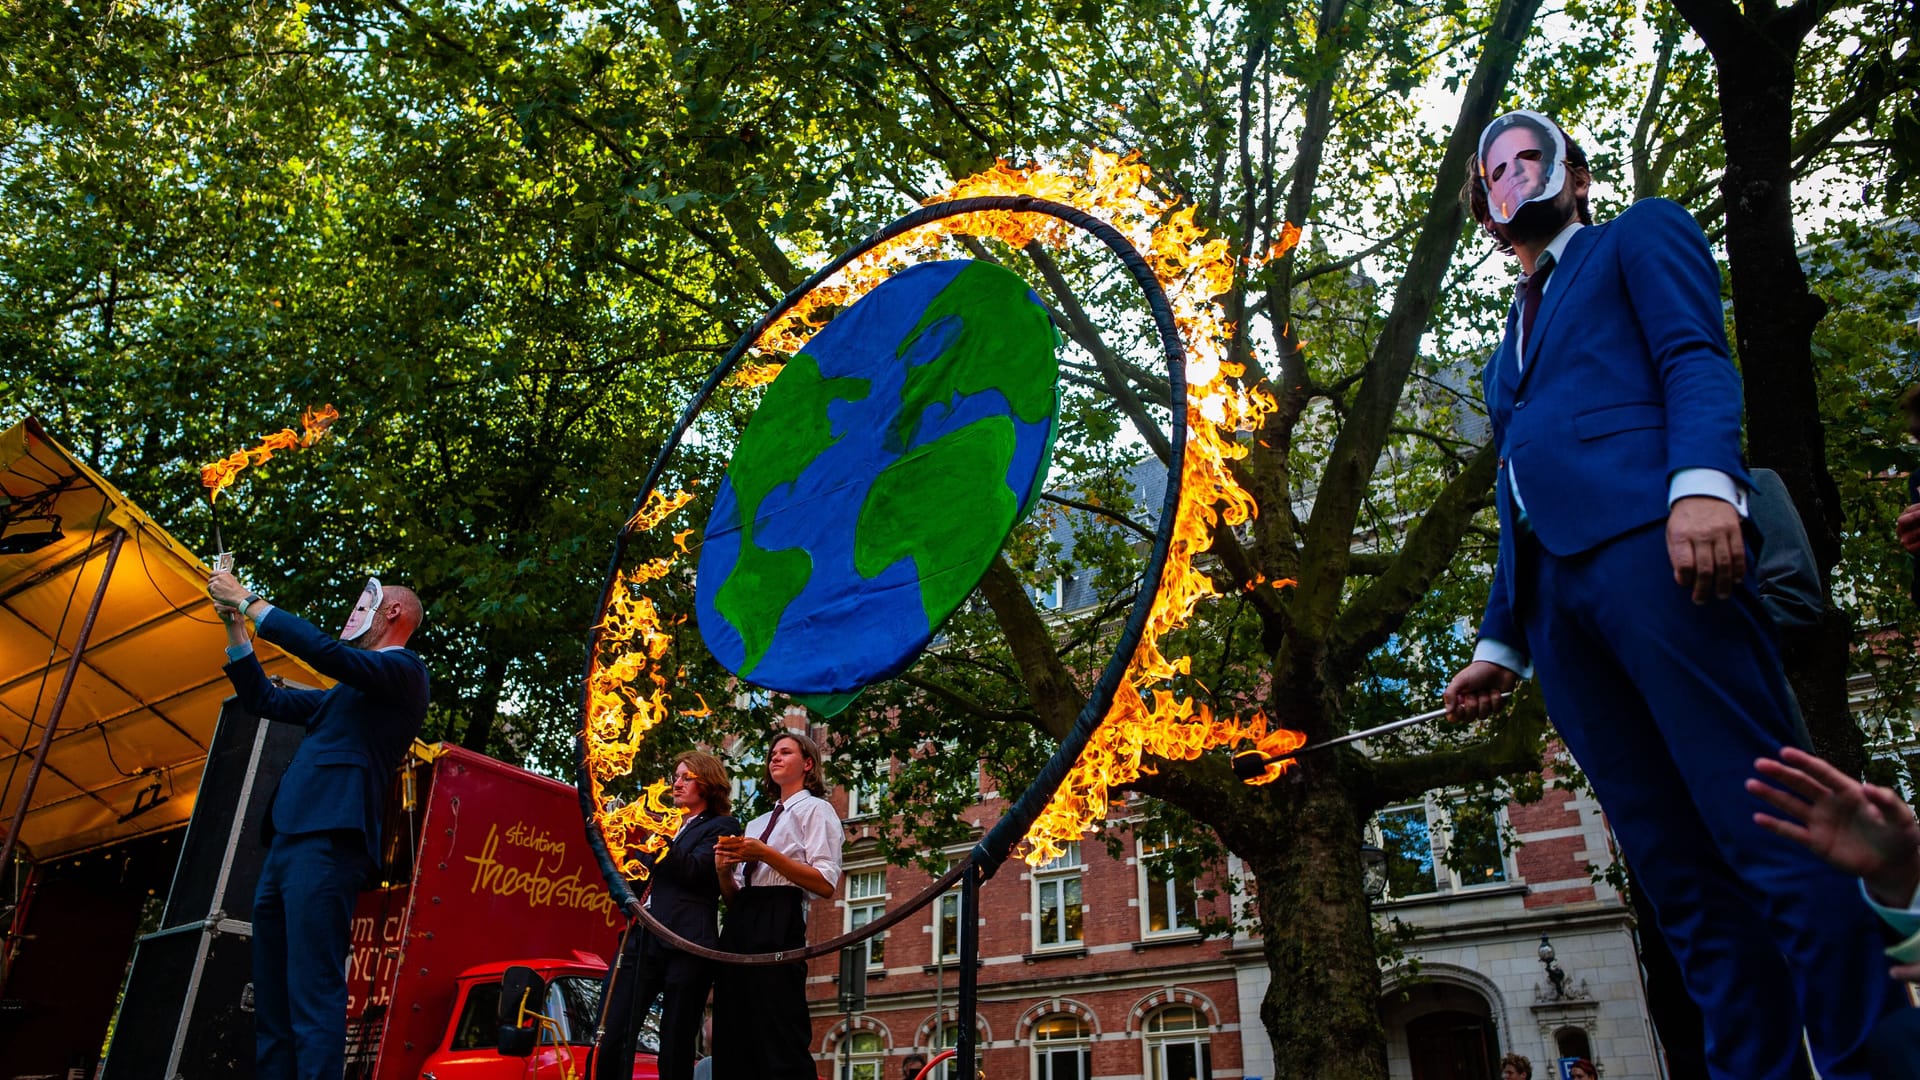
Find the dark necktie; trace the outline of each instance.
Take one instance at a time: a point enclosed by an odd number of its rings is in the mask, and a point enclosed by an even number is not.
[[[1533,325],[1543,297],[1546,280],[1554,265],[1552,254],[1544,254],[1533,274],[1527,275],[1521,286],[1521,330],[1522,356],[1519,362],[1524,366],[1524,350],[1533,340]]]
[[[771,835],[779,820],[784,809],[784,802],[777,802],[766,827],[758,839],[764,844]],[[743,863],[744,871],[742,879],[743,885],[751,885],[753,873],[761,864],[753,859]]]

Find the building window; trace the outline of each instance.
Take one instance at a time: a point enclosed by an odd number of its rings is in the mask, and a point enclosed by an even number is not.
[[[1055,1014],[1042,1019],[1034,1026],[1032,1037],[1034,1048],[1034,1080],[1091,1080],[1091,1028],[1086,1022],[1072,1015]]]
[[[1425,803],[1383,810],[1377,815],[1376,824],[1380,837],[1380,846],[1387,854],[1388,897],[1397,899],[1437,892],[1436,866]]]
[[[957,960],[960,948],[960,912],[961,898],[958,892],[948,891],[935,901],[932,921],[934,941],[933,954],[938,961]]]
[[[1197,927],[1197,890],[1192,880],[1182,878],[1172,864],[1171,839],[1163,833],[1155,837],[1140,839],[1140,871],[1146,936],[1190,932]]]
[[[1035,940],[1035,949],[1058,948],[1078,945],[1083,941],[1081,864],[1079,841],[1068,842],[1062,854],[1033,871]]]
[[[730,767],[731,805],[737,809],[743,809],[751,806],[765,775],[764,751],[755,746],[734,757]],[[743,820],[752,815],[742,815]]]
[[[1397,899],[1505,883],[1510,879],[1501,842],[1502,811],[1482,800],[1456,799],[1444,802],[1431,797],[1421,803],[1385,809],[1376,816],[1373,828],[1380,846],[1387,854],[1388,899]]]
[[[1457,889],[1504,883],[1507,879],[1500,835],[1500,818],[1498,809],[1484,801],[1457,800],[1450,805],[1446,830],[1446,865]]]
[[[884,1049],[879,1035],[861,1030],[842,1039],[836,1056],[839,1060],[839,1077],[843,1080],[884,1080]]]
[[[873,816],[879,813],[887,791],[887,784],[885,779],[869,781],[858,781],[848,784],[846,788],[848,796],[848,811],[847,816],[848,820]]]
[[[1150,1017],[1146,1026],[1146,1043],[1148,1063],[1147,1080],[1211,1080],[1210,1048],[1205,1021],[1197,1009],[1187,1006],[1169,1006]]]
[[[960,1037],[960,1028],[958,1023],[944,1025],[941,1029],[929,1058],[936,1056],[943,1050],[957,1047]],[[932,1080],[958,1080],[959,1074],[954,1058],[950,1058],[936,1068]],[[980,1042],[976,1036],[976,1060],[979,1056]]]
[[[847,875],[846,930],[850,932],[862,928],[880,917],[885,912],[885,870],[856,871]],[[885,934],[881,933],[854,947],[866,949],[868,968],[883,967]]]

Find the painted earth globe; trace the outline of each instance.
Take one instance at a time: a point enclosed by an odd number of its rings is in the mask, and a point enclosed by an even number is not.
[[[847,695],[907,668],[971,591],[1044,484],[1058,412],[1058,338],[1039,299],[1021,277],[993,263],[957,260],[922,264],[891,277],[819,330],[768,386],[735,451],[705,528],[698,566],[696,605],[701,638],[717,660],[752,685],[797,695]]]

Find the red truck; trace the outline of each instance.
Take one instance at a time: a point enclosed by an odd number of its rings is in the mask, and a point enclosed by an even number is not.
[[[385,1080],[567,1080],[585,1076],[586,1055],[598,1018],[601,984],[625,919],[616,912],[585,843],[575,788],[446,743],[417,752],[403,780],[402,806],[390,817],[388,888],[362,895],[354,920],[348,969],[349,1017],[348,1076]],[[657,1079],[654,1054],[642,1051],[633,1065],[634,1080]]]

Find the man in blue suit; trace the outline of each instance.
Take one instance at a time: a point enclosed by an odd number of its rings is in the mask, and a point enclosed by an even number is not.
[[[207,587],[228,630],[228,676],[243,707],[265,719],[305,725],[306,734],[269,803],[262,830],[269,847],[255,897],[253,951],[257,1073],[264,1080],[339,1080],[344,1071],[346,989],[344,969],[356,894],[376,869],[387,785],[421,726],[429,701],[429,677],[423,661],[404,646],[423,616],[414,592],[370,580],[337,639],[249,592],[229,573],[214,573]],[[255,656],[245,628],[251,618],[258,634],[337,682],[330,691],[274,687]]]
[[[1749,477],[1741,461],[1739,381],[1726,347],[1718,268],[1698,226],[1671,201],[1646,199],[1605,225],[1590,225],[1587,159],[1550,119],[1517,111],[1489,124],[1465,195],[1478,222],[1522,265],[1521,289],[1483,383],[1500,460],[1495,493],[1502,529],[1497,563],[1473,661],[1453,678],[1445,698],[1457,720],[1487,716],[1518,679],[1534,671],[1560,736],[1591,782],[1706,1018],[1708,1067],[1717,1080],[1782,1080],[1805,1075],[1801,1029],[1826,1080],[1869,1077],[1863,1045],[1877,1020],[1906,1003],[1880,961],[1880,934],[1848,880],[1802,850],[1770,841],[1740,790],[1753,761],[1796,741],[1789,692],[1748,564],[1744,517]]]

